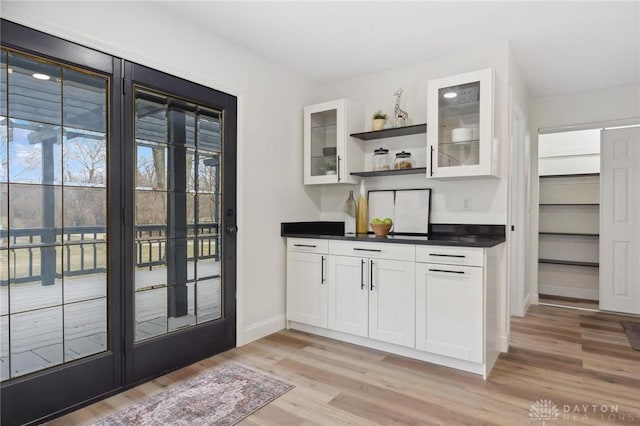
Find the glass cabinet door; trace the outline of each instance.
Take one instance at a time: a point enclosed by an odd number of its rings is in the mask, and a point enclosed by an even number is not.
[[[337,151],[337,121],[338,113],[337,109],[332,109],[325,111],[321,111],[310,114],[310,133],[311,155],[311,176],[335,176],[337,173],[337,164],[338,160]]]
[[[492,112],[493,92],[492,86],[493,74],[491,68],[466,74],[429,81],[428,89],[428,122],[427,137],[429,153],[428,177],[451,177],[492,175],[491,155],[493,132],[493,116]]]

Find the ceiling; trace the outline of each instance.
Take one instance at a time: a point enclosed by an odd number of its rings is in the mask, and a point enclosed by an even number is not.
[[[514,57],[523,75],[531,96],[535,98],[597,89],[640,82],[640,2],[577,2],[440,2],[162,2],[157,5],[203,28],[321,83],[327,83],[458,53],[506,40],[510,42]]]

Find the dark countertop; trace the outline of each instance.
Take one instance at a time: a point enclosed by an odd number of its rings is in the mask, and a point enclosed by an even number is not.
[[[461,224],[447,224],[435,223],[429,225],[429,234],[391,234],[386,237],[377,237],[373,234],[345,234],[344,222],[332,221],[314,221],[310,222],[281,222],[281,237],[288,237],[355,241],[425,245],[456,246],[487,248],[497,246],[505,241],[505,225]]]
[[[505,236],[484,236],[462,235],[443,234],[421,235],[393,235],[391,234],[386,237],[377,237],[373,234],[355,234],[332,235],[326,234],[322,235],[298,233],[283,233],[282,237],[306,238],[353,241],[383,243],[394,243],[424,245],[457,246],[488,248],[498,245],[506,241]]]

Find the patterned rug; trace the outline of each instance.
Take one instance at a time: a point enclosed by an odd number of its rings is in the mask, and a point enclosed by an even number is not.
[[[624,321],[620,321],[624,329],[631,346],[635,350],[640,351],[640,322]]]
[[[225,363],[172,389],[160,393],[117,412],[96,422],[93,426],[154,426],[165,425],[178,426],[233,425],[293,388],[290,384],[234,363]]]

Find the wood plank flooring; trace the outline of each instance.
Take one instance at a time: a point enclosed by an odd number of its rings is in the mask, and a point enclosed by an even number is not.
[[[423,425],[520,425],[542,425],[543,421],[530,418],[529,407],[538,400],[549,398],[558,408],[558,417],[545,424],[636,424],[640,425],[640,353],[631,349],[619,323],[621,316],[544,306],[531,306],[526,318],[512,318],[512,344],[509,352],[501,355],[487,382],[475,375],[295,331],[282,331],[247,345],[207,359],[55,420],[50,425],[78,425],[90,423],[130,404],[174,386],[222,362],[233,361],[284,379],[297,387],[242,421],[243,426],[268,425],[381,425],[400,424]]]
[[[595,300],[591,300],[575,298],[558,296],[552,295],[547,295],[539,294],[539,303],[544,304],[548,304],[560,306],[580,308],[587,309],[595,310],[599,310],[599,302]]]

